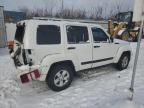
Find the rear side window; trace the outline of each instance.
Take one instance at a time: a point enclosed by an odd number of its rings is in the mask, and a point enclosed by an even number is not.
[[[71,44],[76,44],[89,42],[88,33],[87,27],[75,26],[69,26],[65,27],[67,28],[67,35],[68,43]]]
[[[60,44],[61,42],[61,38],[60,27],[55,25],[39,25],[37,29],[37,44]]]

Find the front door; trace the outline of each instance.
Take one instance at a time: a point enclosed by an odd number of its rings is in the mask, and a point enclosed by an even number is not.
[[[113,44],[115,43],[110,42],[109,37],[105,31],[103,29],[95,27],[92,27],[91,30],[93,37],[93,67],[99,66],[111,63],[113,62],[114,56],[115,56],[118,49],[118,45]]]

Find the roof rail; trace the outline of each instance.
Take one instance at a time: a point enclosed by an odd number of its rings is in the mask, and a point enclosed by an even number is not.
[[[107,24],[109,22],[107,21],[101,21],[87,20],[73,19],[64,19],[56,18],[52,18],[38,17],[33,17],[34,20],[42,20],[55,21],[64,21],[75,22],[86,23],[90,23],[103,24]]]

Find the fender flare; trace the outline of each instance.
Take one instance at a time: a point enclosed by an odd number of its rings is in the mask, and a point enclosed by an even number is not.
[[[120,47],[115,57],[114,62],[114,63],[118,63],[118,62],[120,58],[124,52],[130,52],[130,53],[132,56],[131,52],[131,48],[129,47]]]
[[[51,66],[55,63],[66,61],[71,61],[73,64],[76,71],[78,71],[79,70],[78,59],[75,58],[71,55],[56,54],[52,55],[48,55],[43,58],[40,64],[40,68],[41,74],[42,77],[38,80],[45,81],[47,75]]]

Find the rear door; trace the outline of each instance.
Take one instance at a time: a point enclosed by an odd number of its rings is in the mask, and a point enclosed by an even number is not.
[[[61,33],[62,28],[60,24],[48,23],[49,24],[43,23],[39,24],[38,23],[36,30],[36,32],[35,37],[36,35],[35,45],[33,53],[33,55],[36,61],[35,62],[37,63],[44,59],[47,56],[51,56],[61,54],[63,53],[63,49],[62,32]]]
[[[91,68],[92,64],[86,63],[92,60],[92,48],[91,39],[89,35],[89,31],[87,26],[78,25],[74,25],[68,24],[65,26],[66,30],[66,38],[67,36],[66,42],[67,40],[66,48],[66,52],[67,54],[72,56],[76,62],[77,63],[78,63],[80,70],[87,69],[87,68]]]

